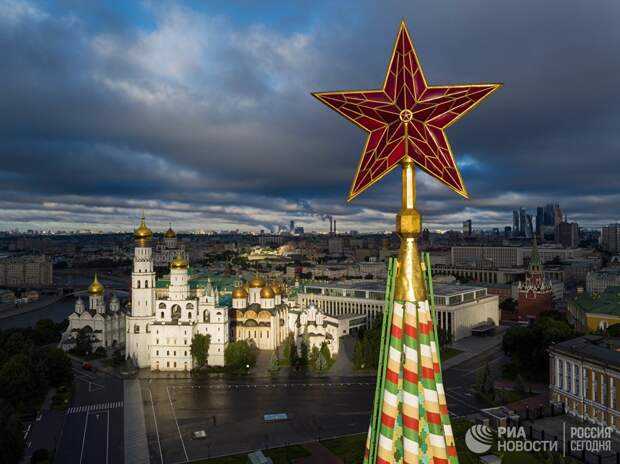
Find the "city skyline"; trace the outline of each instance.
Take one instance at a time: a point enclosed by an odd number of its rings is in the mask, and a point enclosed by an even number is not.
[[[328,229],[323,215],[337,216],[339,230],[392,231],[399,180],[398,175],[347,205],[345,200],[365,134],[314,102],[309,92],[325,88],[378,87],[401,18],[407,21],[430,83],[504,81],[504,88],[447,133],[472,200],[466,202],[425,175],[419,175],[419,208],[429,229],[460,229],[464,220],[472,219],[474,229],[510,226],[512,210],[521,207],[535,212],[535,207],[558,201],[571,220],[592,228],[617,221],[612,208],[617,204],[620,181],[613,167],[618,148],[611,127],[618,114],[615,94],[608,91],[618,70],[615,49],[620,33],[614,25],[620,6],[610,1],[593,8],[576,2],[532,2],[502,6],[485,0],[473,5],[392,2],[390,9],[369,3],[352,11],[353,4],[323,2],[291,5],[276,1],[256,7],[251,3],[211,2],[208,7],[192,2],[84,5],[80,2],[0,2],[0,42],[6,70],[0,78],[0,101],[3,107],[0,137],[1,229],[74,229],[133,230],[144,207],[151,227],[164,230],[169,223],[182,230],[264,230],[293,220],[308,231]],[[448,32],[432,27],[439,19],[455,23]],[[593,83],[580,98],[566,99],[567,94]],[[522,36],[523,24],[528,23],[528,37]]]

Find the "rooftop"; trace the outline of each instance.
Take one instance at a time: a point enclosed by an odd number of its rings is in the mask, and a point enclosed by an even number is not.
[[[385,292],[386,282],[381,280],[358,280],[354,281],[326,282],[305,283],[305,287],[349,290],[364,291],[374,291]],[[435,283],[433,286],[435,296],[441,296],[448,297],[481,290],[486,290],[485,286],[477,286],[450,284]]]
[[[607,338],[595,335],[584,336],[558,343],[550,347],[550,351],[555,352],[559,352],[594,361],[597,361],[613,367],[620,368],[620,340],[616,338]]]
[[[587,313],[594,314],[606,314],[620,316],[620,287],[616,286],[609,286],[603,293],[582,294],[575,297],[574,304],[581,310]]]

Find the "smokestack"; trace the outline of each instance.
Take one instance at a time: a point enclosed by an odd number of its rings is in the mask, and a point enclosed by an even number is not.
[[[333,232],[333,220],[330,216],[329,221],[330,219],[330,232],[329,230],[330,236]]]
[[[335,219],[333,222],[333,232],[335,236],[336,234],[336,225],[337,221]]]

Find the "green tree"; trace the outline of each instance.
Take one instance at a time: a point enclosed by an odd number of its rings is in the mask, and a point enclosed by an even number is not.
[[[322,371],[326,369],[328,364],[328,362],[325,357],[322,351],[319,351],[319,354],[316,363],[315,369]]]
[[[298,363],[303,366],[307,365],[309,356],[308,351],[308,345],[307,340],[303,339],[300,344]]]
[[[477,379],[476,383],[474,387],[479,393],[485,396],[490,399],[493,399],[494,395],[494,389],[493,380],[491,376],[489,364],[487,362],[484,369],[478,373]]]
[[[15,404],[24,403],[31,399],[39,393],[38,379],[32,367],[32,360],[24,354],[18,354],[11,357],[0,369],[0,378],[3,380],[0,383],[0,396],[9,400]]]
[[[276,348],[273,353],[271,359],[271,369],[272,371],[276,371],[278,370],[280,366],[279,355],[278,349]]]
[[[91,354],[93,350],[92,347],[92,329],[88,326],[78,330],[75,338],[76,342],[75,352],[78,354],[83,355]]]
[[[620,337],[620,323],[618,323],[608,327],[606,334],[611,337]]]
[[[47,350],[46,355],[47,375],[50,385],[57,387],[61,385],[70,383],[73,379],[73,373],[70,359],[62,349],[56,348],[51,348]]]
[[[42,319],[37,322],[34,329],[32,334],[32,338],[35,344],[39,345],[43,345],[58,342],[61,337],[61,331],[56,323],[49,319]]]
[[[513,326],[505,333],[502,343],[503,350],[512,360],[507,370],[514,373],[519,373],[526,379],[541,381],[548,381],[548,348],[552,343],[556,343],[570,339],[580,335],[568,323],[562,314],[555,311],[541,313],[532,326]]]
[[[208,360],[208,355],[210,344],[210,335],[196,334],[192,339],[190,351],[196,363],[196,367],[200,368],[206,365]]]
[[[295,364],[296,356],[296,348],[294,335],[291,331],[285,340],[283,344],[283,358],[287,360],[292,367]]]
[[[526,386],[523,377],[519,374],[518,374],[515,380],[514,386],[514,390],[521,395],[524,395],[526,392]]]
[[[363,344],[361,340],[357,340],[354,346],[353,355],[353,363],[355,368],[360,369],[365,367],[364,360]]]
[[[8,401],[0,399],[0,462],[9,464],[19,462],[22,456],[23,452],[25,446],[20,422],[18,418],[15,410]]]
[[[507,298],[507,299],[503,301],[499,304],[499,308],[502,310],[512,312],[516,311],[517,307],[517,303],[514,299],[510,298]]]
[[[241,340],[229,344],[226,348],[225,353],[225,364],[234,368],[244,368],[247,366],[253,367],[256,362],[256,353],[254,348],[250,346],[246,340]]]
[[[328,344],[325,342],[324,341],[321,345],[320,352],[325,360],[325,361],[329,363],[331,360],[331,353],[329,349]]]
[[[317,363],[320,352],[319,348],[315,345],[316,346],[313,346],[310,352],[309,358],[309,362],[312,367],[316,369],[317,367]]]

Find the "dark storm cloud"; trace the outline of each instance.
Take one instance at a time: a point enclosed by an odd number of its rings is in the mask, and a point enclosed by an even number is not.
[[[398,176],[394,174],[350,205],[343,203],[364,141],[364,133],[311,98],[310,91],[377,87],[381,84],[400,18],[406,18],[430,84],[503,81],[504,87],[447,131],[472,199],[468,203],[425,175],[420,175],[420,208],[429,227],[445,228],[471,217],[480,227],[509,223],[511,208],[560,201],[571,218],[593,226],[615,219],[620,185],[617,130],[620,121],[619,96],[614,87],[620,73],[620,30],[616,26],[620,5],[616,2],[528,1],[361,2],[323,2],[314,9],[303,3],[288,15],[307,19],[281,27],[277,22],[195,10],[175,2],[148,8],[148,27],[115,11],[95,12],[81,3],[63,2],[60,11],[50,11],[36,4],[0,0],[0,55],[4,60],[0,79],[0,192],[4,205],[0,225],[71,223],[105,227],[129,228],[142,205],[159,226],[170,220],[195,228],[269,227],[293,219],[312,228],[325,228],[320,213],[338,214],[342,227],[379,230],[392,228],[391,214],[398,209]],[[279,10],[275,2],[266,6],[266,12]]]

